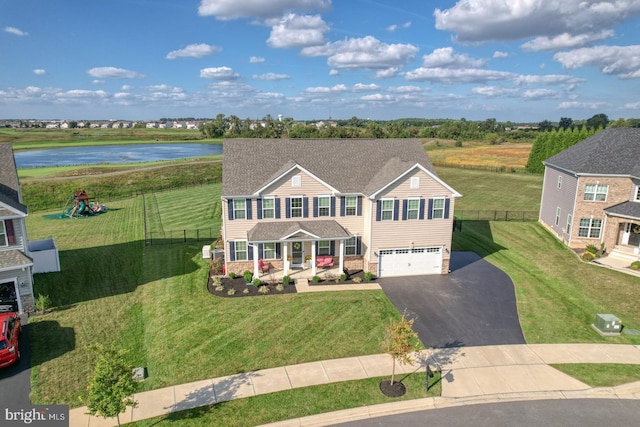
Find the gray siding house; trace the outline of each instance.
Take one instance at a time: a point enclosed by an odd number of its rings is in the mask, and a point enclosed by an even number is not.
[[[256,278],[264,273],[266,264],[270,274],[287,275],[294,271],[306,270],[315,276],[328,261],[339,275],[344,269],[369,271],[380,277],[423,274],[447,274],[449,266],[455,199],[461,195],[438,177],[420,141],[411,139],[291,139],[229,139],[224,141],[222,235],[224,243],[226,273],[251,270]]]
[[[604,244],[608,252],[618,250],[640,258],[640,129],[607,129],[544,161],[545,171],[539,219],[550,231],[573,249],[584,249],[586,245],[593,244],[597,246]]]

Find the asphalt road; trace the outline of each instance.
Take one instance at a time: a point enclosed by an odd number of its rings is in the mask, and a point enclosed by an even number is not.
[[[29,333],[29,325],[23,325],[20,346],[21,360],[17,363],[8,367],[0,369],[0,410],[11,407],[17,407],[30,405],[30,369],[31,363],[30,356]]]
[[[519,322],[513,282],[505,273],[472,252],[453,252],[451,259],[451,273],[447,275],[431,275],[382,278],[378,280],[384,292],[400,313],[406,312],[408,317],[415,319],[413,328],[425,346],[437,348],[515,344],[526,344]]]
[[[409,426],[448,427],[501,427],[557,426],[568,427],[636,426],[640,419],[640,406],[637,400],[605,399],[565,399],[561,400],[548,400],[492,403],[445,408],[414,412],[350,422],[336,425],[342,427]]]

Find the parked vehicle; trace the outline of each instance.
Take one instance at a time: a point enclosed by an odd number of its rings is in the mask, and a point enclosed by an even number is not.
[[[0,368],[8,366],[18,361],[20,358],[19,342],[21,329],[21,323],[19,314],[15,312],[9,312],[7,313],[0,313]]]

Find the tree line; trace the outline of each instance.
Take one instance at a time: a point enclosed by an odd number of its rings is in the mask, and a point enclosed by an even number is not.
[[[577,127],[557,128],[546,132],[540,133],[533,143],[525,168],[528,172],[535,173],[544,173],[544,168],[543,161],[601,131],[604,127],[594,128],[583,127]]]

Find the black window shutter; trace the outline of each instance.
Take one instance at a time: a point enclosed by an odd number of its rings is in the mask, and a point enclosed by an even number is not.
[[[5,220],[5,229],[7,237],[7,241],[8,245],[15,245],[16,243],[16,239],[15,232],[13,224],[13,220]]]
[[[336,198],[332,196],[330,200],[330,215],[331,217],[335,217],[336,215]]]
[[[331,256],[335,256],[335,242],[336,241],[332,240],[330,242],[330,254]]]
[[[286,218],[291,218],[291,199],[289,198],[285,198],[285,212]]]
[[[246,219],[251,220],[252,218],[252,200],[250,199],[246,199]]]
[[[393,220],[396,221],[398,220],[399,210],[399,200],[394,200],[394,209]]]
[[[358,196],[357,199],[357,210],[356,214],[357,216],[361,216],[362,214],[362,196]]]
[[[403,200],[403,207],[402,218],[403,220],[407,220],[408,218],[408,200],[404,199],[406,200]]]
[[[424,219],[425,207],[425,200],[421,198],[419,204],[419,219],[422,220]]]
[[[318,217],[318,197],[313,197],[313,217]]]
[[[247,241],[247,259],[249,260],[253,260],[253,248]]]
[[[356,255],[361,255],[361,238],[362,237],[358,236],[356,238]]]
[[[262,219],[262,199],[260,198],[258,199],[257,200],[257,219]]]
[[[233,200],[228,200],[228,219],[230,220],[234,220],[234,219]]]
[[[281,215],[280,206],[280,198],[275,198],[275,202],[274,200],[275,206],[275,217],[276,219],[280,219]]]
[[[229,243],[229,252],[230,250],[229,257],[230,261],[235,261],[235,242],[231,241]]]
[[[260,259],[264,258],[264,245],[261,243],[259,243],[258,246],[258,258]]]
[[[382,211],[381,213],[382,207],[382,201],[380,200],[379,199],[376,203],[377,208],[376,211],[376,221],[381,221]]]
[[[280,259],[281,257],[281,243],[276,243],[276,259]]]
[[[345,196],[341,196],[340,209],[340,216],[345,216],[346,212],[346,198]]]
[[[309,216],[309,202],[307,197],[303,197],[303,216],[304,218],[308,218]]]
[[[445,219],[448,219],[449,217],[450,204],[450,200],[448,197],[446,200],[445,198],[444,216]]]

